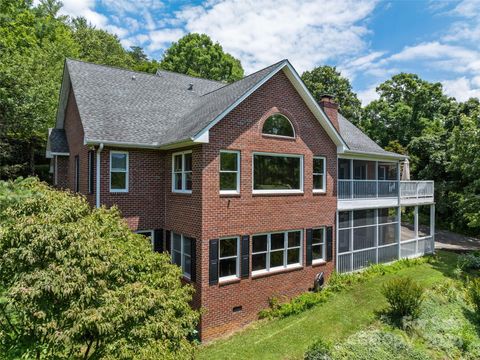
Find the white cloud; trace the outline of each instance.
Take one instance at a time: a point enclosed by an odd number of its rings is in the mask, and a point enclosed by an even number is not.
[[[85,17],[91,24],[100,28],[105,28],[108,23],[107,17],[94,10],[95,6],[95,0],[62,0],[63,6],[60,10],[60,14],[64,15],[68,15],[72,17]]]
[[[156,31],[150,32],[148,36],[149,40],[149,44],[146,50],[153,52],[162,49],[166,48],[170,43],[177,40],[183,36],[184,34],[183,30],[179,29],[164,29],[166,30]],[[144,37],[140,38],[144,40]]]
[[[367,105],[374,100],[378,100],[379,96],[376,91],[376,87],[379,85],[375,85],[362,90],[357,92],[357,94],[362,103],[362,107]]]
[[[373,12],[377,1],[373,0],[323,0],[300,0],[296,1],[284,0],[219,0],[196,6],[188,7],[176,13],[173,22],[180,22],[187,32],[206,33],[221,44],[225,50],[241,60],[247,73],[269,65],[284,58],[289,58],[299,71],[309,69],[328,60],[359,53],[366,48],[365,37],[369,32],[368,28],[362,23]],[[170,38],[171,29],[157,29],[153,36],[160,36],[161,32],[165,33],[162,40]],[[155,49],[158,45],[152,44],[150,48]]]
[[[463,0],[454,8],[453,13],[459,15],[463,17],[467,17],[472,18],[477,16],[480,15],[480,0]]]
[[[480,98],[480,82],[478,79],[472,80],[465,77],[461,77],[456,79],[442,81],[444,88],[446,94],[454,97],[459,101],[465,101],[472,97],[476,97]]]

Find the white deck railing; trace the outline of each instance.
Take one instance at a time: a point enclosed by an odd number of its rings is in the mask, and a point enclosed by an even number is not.
[[[339,179],[338,182],[338,199],[342,200],[353,199],[393,198],[398,197],[398,192],[400,187],[400,194],[401,198],[407,198],[411,199],[418,198],[424,198],[433,197],[434,191],[434,181],[407,181],[385,180],[361,180]]]
[[[434,181],[400,181],[400,192],[401,198],[410,198],[415,199],[433,197],[434,195]]]

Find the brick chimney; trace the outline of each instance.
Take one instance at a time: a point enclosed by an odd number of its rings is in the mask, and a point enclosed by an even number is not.
[[[335,128],[339,131],[338,114],[338,109],[339,107],[337,103],[333,100],[333,96],[331,95],[325,94],[321,96],[319,103],[319,104],[322,108],[332,123]]]

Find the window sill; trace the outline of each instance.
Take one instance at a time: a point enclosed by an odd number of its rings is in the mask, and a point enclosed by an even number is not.
[[[111,194],[119,194],[119,195],[123,194],[127,194],[130,192],[127,190],[119,190],[121,191],[117,190],[115,191],[114,189],[113,191],[111,190],[108,192]]]
[[[326,194],[326,190],[313,190],[313,194],[316,195],[324,195]]]
[[[288,267],[284,268],[267,271],[265,270],[260,270],[256,272],[252,272],[252,279],[260,278],[278,274],[285,273],[289,272],[303,269],[303,267],[300,263],[296,265],[292,265]]]
[[[219,195],[221,196],[219,197],[240,197],[240,192],[234,191],[220,191]]]
[[[232,277],[219,278],[219,280],[218,282],[220,286],[224,286],[236,283],[239,283],[241,279],[240,278],[236,276],[232,276]]]
[[[192,191],[172,191],[172,194],[185,195],[191,195],[192,193]]]
[[[295,141],[296,139],[296,137],[295,136],[291,137],[292,136],[278,135],[268,134],[262,133],[262,137],[272,138],[275,139],[284,140],[288,140]]]
[[[261,196],[266,195],[275,196],[304,195],[304,191],[300,190],[286,191],[278,190],[280,191],[268,190],[253,190],[252,193],[253,196]]]
[[[322,259],[317,259],[319,260],[313,260],[312,263],[312,267],[320,266],[328,264],[326,263],[328,262]]]

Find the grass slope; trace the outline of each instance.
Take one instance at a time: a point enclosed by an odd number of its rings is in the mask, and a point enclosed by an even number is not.
[[[327,302],[295,316],[266,322],[259,322],[229,339],[217,341],[201,348],[198,355],[199,359],[301,359],[306,349],[316,338],[321,337],[328,341],[336,342],[364,328],[376,320],[376,311],[383,309],[387,305],[381,293],[381,287],[388,280],[397,275],[410,276],[426,287],[431,287],[451,276],[457,262],[457,255],[446,252],[439,252],[437,261],[433,263],[425,263],[408,268],[401,269],[396,273],[373,278],[365,282],[354,285],[349,289],[333,295]]]

